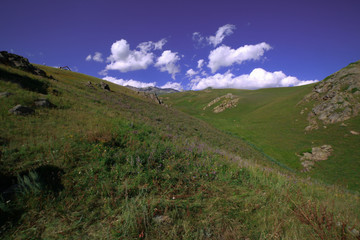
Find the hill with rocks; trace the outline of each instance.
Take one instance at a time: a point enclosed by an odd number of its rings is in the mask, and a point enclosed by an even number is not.
[[[360,164],[360,118],[359,114],[360,106],[360,61],[349,64],[349,65],[317,83],[298,87],[251,90],[221,89],[206,89],[202,91],[170,94],[163,96],[164,102],[173,107],[205,121],[211,125],[243,140],[260,151],[270,160],[285,168],[307,177],[311,177],[332,184],[338,184],[356,191],[360,189]]]
[[[32,64],[22,57],[1,52],[0,75],[0,239],[315,239],[360,239],[360,198],[356,191],[358,177],[357,146],[351,148],[359,138],[348,130],[358,131],[358,115],[343,122],[348,126],[340,127],[340,123],[329,124],[325,130],[319,121],[319,130],[305,132],[306,114],[300,114],[300,110],[306,106],[295,106],[305,95],[312,91],[313,85],[297,88],[251,91],[209,89],[203,92],[188,92],[168,94],[163,99],[166,104],[159,104],[154,94],[142,93],[90,76],[61,69]],[[273,152],[283,153],[293,142],[298,148],[289,152],[296,158],[299,172],[284,168],[268,157]],[[346,170],[349,187],[337,182],[333,183],[321,175],[308,175],[321,173],[319,165],[331,162],[320,167],[329,172],[332,163],[339,171]],[[257,139],[264,139],[263,147],[267,142],[281,144],[279,148],[260,149]],[[301,172],[299,156],[303,156],[302,162],[314,162],[309,172]],[[222,111],[215,113],[214,109],[221,105],[227,106],[234,98],[238,101]],[[348,163],[338,157],[347,152]],[[344,145],[336,144],[341,136]],[[195,117],[183,112],[184,108]],[[329,132],[338,138],[333,140]],[[333,174],[334,179],[339,180],[339,176]],[[213,105],[203,110],[212,101]],[[306,104],[309,110],[312,102]],[[350,136],[344,137],[346,131]]]
[[[318,125],[317,121],[320,121],[324,124],[330,124],[342,122],[358,115],[360,110],[360,61],[353,63],[328,77],[314,86],[312,92],[305,96],[299,104],[310,102],[315,102],[308,114],[308,118],[309,124],[306,128],[306,130],[318,129]]]

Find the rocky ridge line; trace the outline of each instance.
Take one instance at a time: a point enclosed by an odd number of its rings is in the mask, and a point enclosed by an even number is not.
[[[337,72],[331,75],[322,81],[315,85],[311,93],[305,96],[298,104],[299,105],[314,101],[315,103],[313,107],[308,114],[307,121],[308,119],[309,125],[304,129],[308,131],[319,128],[318,121],[320,121],[325,125],[344,121],[358,115],[360,111],[360,61],[358,61],[349,65]],[[302,115],[308,109],[306,108],[301,111]]]

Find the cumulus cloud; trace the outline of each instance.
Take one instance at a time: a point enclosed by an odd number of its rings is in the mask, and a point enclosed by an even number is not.
[[[151,50],[151,46],[146,46],[150,44],[143,43],[138,46],[139,50],[130,50],[130,46],[126,40],[122,39],[112,44],[111,49],[111,54],[108,58],[108,62],[111,62],[106,66],[105,70],[117,70],[121,72],[125,72],[143,69],[147,69],[147,67],[153,63],[154,54],[152,52],[148,52]]]
[[[293,76],[289,76],[285,75],[282,71],[268,72],[261,68],[256,68],[249,74],[245,74],[238,76],[236,76],[229,71],[223,74],[218,73],[214,75],[203,78],[198,77],[192,80],[189,85],[192,90],[201,90],[209,87],[216,88],[225,88],[248,89],[253,89],[275,87],[285,87],[298,86],[313,83],[319,80],[310,80],[302,81]]]
[[[198,62],[197,68],[202,69],[202,67],[204,64],[204,59],[202,59],[198,60],[197,64]]]
[[[109,76],[107,76],[102,79],[122,86],[130,86],[138,88],[153,87],[156,85],[156,82],[152,82],[148,83],[138,81],[130,79],[130,80],[119,79]]]
[[[224,67],[230,66],[234,64],[240,64],[244,61],[251,60],[257,60],[264,55],[264,52],[271,49],[270,45],[264,42],[254,45],[247,45],[240,47],[236,49],[231,49],[230,47],[223,45],[211,51],[209,55],[209,60],[208,67],[211,69],[212,73],[216,72],[219,68]]]
[[[224,39],[225,37],[230,35],[232,34],[234,29],[235,29],[235,25],[230,24],[226,24],[218,29],[215,35],[216,36],[210,36],[207,38],[208,42],[214,46],[215,47],[221,43]]]
[[[86,61],[90,61],[92,60],[98,62],[102,62],[104,61],[102,57],[102,54],[99,52],[95,52],[93,57],[90,53],[86,58]]]
[[[191,77],[197,74],[199,72],[194,71],[193,69],[189,69],[188,71],[187,69],[186,75],[189,77]]]
[[[158,58],[156,63],[155,64],[156,68],[157,67],[163,72],[167,71],[170,75],[171,74],[173,79],[175,79],[175,77],[176,73],[180,72],[180,68],[178,64],[177,66],[177,63],[180,59],[177,52],[172,52],[169,50],[165,50],[159,58]]]
[[[183,89],[183,88],[181,84],[182,83],[174,82],[167,82],[167,83],[160,87],[161,88],[170,88],[180,91],[184,90]]]

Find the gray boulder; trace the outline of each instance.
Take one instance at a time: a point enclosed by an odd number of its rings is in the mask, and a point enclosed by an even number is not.
[[[110,88],[108,84],[104,82],[100,82],[100,87],[105,90],[110,91]]]
[[[38,99],[34,101],[35,106],[39,107],[52,108],[56,107],[57,106],[52,103],[47,99]]]
[[[8,97],[14,94],[10,93],[11,92],[1,92],[0,94],[0,98],[4,97]]]
[[[9,113],[11,113],[15,115],[22,115],[22,116],[34,114],[36,112],[33,109],[25,106],[23,106],[19,104],[20,105],[17,105],[9,110]]]

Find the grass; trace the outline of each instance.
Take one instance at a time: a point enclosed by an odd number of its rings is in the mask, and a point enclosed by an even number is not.
[[[0,202],[0,235],[2,239],[244,239],[311,239],[316,238],[331,239],[355,239],[351,232],[352,228],[360,229],[360,199],[358,195],[349,193],[338,187],[324,185],[300,178],[270,162],[260,153],[238,138],[227,135],[203,121],[171,108],[156,104],[128,89],[109,83],[111,92],[85,87],[86,82],[100,83],[99,79],[76,73],[42,66],[38,66],[58,81],[39,78],[21,71],[0,66],[2,70],[43,82],[48,85],[47,94],[23,88],[17,83],[0,80],[0,89],[15,94],[1,99],[0,118],[1,150],[0,175],[2,195]],[[6,111],[19,103],[36,109],[33,116],[13,116]],[[46,97],[58,107],[50,109],[35,108],[32,101],[40,97]],[[185,96],[183,102],[192,99]],[[262,102],[258,102],[258,108],[262,107]],[[315,213],[322,217],[312,217]]]
[[[347,127],[341,127],[340,123],[326,126],[321,125],[319,130],[308,132],[303,131],[308,124],[307,116],[314,103],[310,102],[298,105],[305,95],[311,92],[314,84],[300,87],[247,90],[225,89],[183,92],[165,95],[163,101],[178,109],[204,121],[225,132],[244,140],[265,154],[283,165],[298,172],[302,169],[298,155],[310,148],[330,144],[335,150],[329,160],[317,163],[314,169],[309,173],[300,173],[306,177],[312,177],[330,184],[338,184],[354,191],[359,191],[360,187],[360,158],[359,137],[348,133],[352,130],[356,131],[360,130],[360,116],[356,117],[346,121]],[[203,107],[214,99],[230,92],[240,99],[236,108],[226,110],[220,113],[214,113],[212,106],[204,111]],[[358,66],[356,63],[351,66]],[[303,109],[304,114],[300,114]]]

